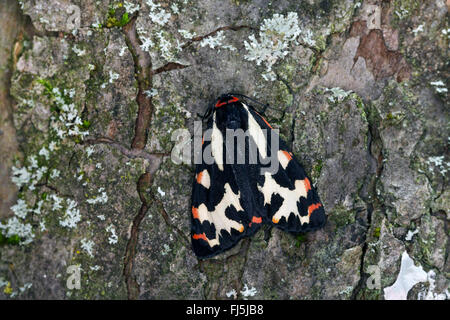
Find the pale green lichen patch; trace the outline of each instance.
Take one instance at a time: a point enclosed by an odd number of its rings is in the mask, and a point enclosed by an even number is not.
[[[281,59],[288,55],[291,43],[298,44],[297,38],[301,36],[301,42],[308,46],[315,47],[315,42],[311,30],[302,30],[299,25],[297,12],[290,12],[285,15],[275,14],[270,18],[264,20],[259,32],[259,40],[253,35],[249,35],[249,41],[244,41],[245,49],[248,51],[244,58],[250,61],[254,61],[258,65],[263,64],[266,69],[262,77],[268,81],[274,81],[277,75],[272,71],[272,67]]]
[[[40,187],[47,185],[59,177],[60,171],[56,168],[58,161],[56,157],[59,150],[67,145],[66,140],[72,139],[76,141],[82,139],[88,133],[84,128],[77,108],[72,100],[76,90],[61,89],[52,85],[50,81],[38,78],[37,83],[44,87],[43,94],[49,97],[49,116],[44,141],[27,149],[24,164],[12,166],[12,180],[20,190],[18,203],[12,207],[15,216],[1,225],[2,233],[8,238],[17,235],[21,239],[20,244],[28,244],[34,239],[34,234],[32,224],[26,222],[29,214],[33,214],[36,216],[31,218],[36,230],[45,231],[45,220],[37,218],[45,213],[41,212],[51,206],[52,211],[61,213],[59,222],[60,226],[74,229],[81,219],[77,202],[69,198],[63,198],[53,192],[50,196],[41,194]]]

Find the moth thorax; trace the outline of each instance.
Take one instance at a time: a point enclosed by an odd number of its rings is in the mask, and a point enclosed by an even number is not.
[[[240,113],[239,108],[236,104],[232,104],[227,106],[226,120],[227,122],[227,128],[232,129],[236,129],[241,128],[241,117]]]

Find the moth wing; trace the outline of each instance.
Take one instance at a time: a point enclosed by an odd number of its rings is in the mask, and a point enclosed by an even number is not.
[[[324,208],[316,191],[311,181],[300,164],[286,144],[275,132],[271,133],[273,130],[269,123],[258,113],[252,109],[248,108],[250,114],[256,121],[260,127],[267,130],[267,153],[270,157],[274,152],[272,159],[279,162],[278,170],[273,173],[269,171],[259,175],[258,182],[258,190],[261,197],[260,202],[264,209],[268,218],[268,223],[273,225],[285,231],[296,233],[303,232],[312,231],[323,227],[327,219]],[[278,148],[272,148],[272,139],[278,139]]]
[[[232,165],[226,163],[224,154],[225,146],[223,132],[217,128],[215,116],[207,128],[211,133],[211,139],[204,140],[202,148],[202,162],[196,165],[192,196],[191,235],[192,246],[196,255],[201,258],[207,258],[218,254],[236,245],[240,239],[253,233],[255,225],[262,222],[258,220],[253,222],[249,219],[245,209],[247,201],[244,200],[239,184],[246,179],[241,171]],[[214,161],[206,163],[204,156],[208,155],[210,150]],[[241,175],[237,179],[236,175]]]

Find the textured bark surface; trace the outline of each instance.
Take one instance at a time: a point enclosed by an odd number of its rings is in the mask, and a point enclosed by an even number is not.
[[[384,290],[396,281],[404,251],[432,277],[412,287],[407,298],[448,298],[450,263],[448,259],[450,194],[448,189],[449,147],[448,43],[450,32],[448,21],[449,2],[445,0],[367,0],[361,1],[339,0],[270,1],[262,0],[153,1],[79,0],[5,0],[0,7],[0,224],[0,299],[385,299]],[[194,121],[219,94],[236,90],[280,109],[267,111],[268,121],[280,131],[315,183],[329,218],[324,230],[297,236],[265,228],[231,250],[205,262],[197,259],[190,248],[190,198],[193,164],[175,164],[170,156],[175,143],[171,134],[181,127],[194,135]],[[271,17],[297,12],[300,37],[288,44],[285,55],[272,64],[272,79],[266,79],[268,59],[259,64],[248,58],[245,43],[252,34],[259,40],[260,29]],[[64,103],[73,105],[81,122],[76,126],[90,133],[86,136],[73,135],[60,139],[54,134],[55,119],[65,112],[57,102],[57,89],[64,93]],[[6,224],[13,218],[31,226],[34,237],[30,243],[7,234]],[[30,168],[34,173],[45,167],[44,174],[17,187],[11,180],[14,168]],[[81,217],[71,229],[61,224],[73,202]],[[80,288],[70,287],[69,266],[80,266]],[[17,217],[16,203],[26,204],[26,217]],[[372,286],[375,269],[380,276],[378,285]],[[274,34],[273,45],[284,35]]]

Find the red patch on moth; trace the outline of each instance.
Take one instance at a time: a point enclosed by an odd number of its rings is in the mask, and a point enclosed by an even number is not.
[[[194,240],[202,239],[206,241],[208,241],[206,236],[205,233],[201,233],[203,234],[195,234],[192,236]]]
[[[317,204],[313,204],[308,207],[308,215],[309,217],[312,213],[314,211],[323,205],[320,204],[322,203],[315,203]]]
[[[202,146],[204,143],[204,137],[202,137]]]
[[[203,173],[204,172],[199,172],[197,175],[197,183],[199,183],[200,185],[202,177]]]
[[[311,191],[311,185],[309,179],[305,177],[304,181],[303,179],[304,183],[304,185],[307,193],[310,189]]]
[[[262,217],[258,217],[254,216],[252,218],[252,223],[262,223]]]
[[[262,217],[258,217],[254,216],[253,215],[252,220],[249,224],[249,227],[251,227],[253,223],[259,224],[262,223]]]
[[[218,101],[215,106],[217,108],[225,105],[228,104],[239,101],[239,99],[235,97],[231,97],[233,98],[225,102],[222,102]]]
[[[199,218],[198,209],[194,207],[192,207],[192,212],[193,218],[197,219]]]
[[[290,153],[286,151],[282,150],[283,153],[289,161],[292,160],[292,157]]]
[[[269,128],[273,129],[271,125],[270,125],[266,119],[257,112],[255,111],[261,119],[265,122],[268,127],[269,125]]]

